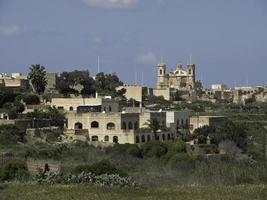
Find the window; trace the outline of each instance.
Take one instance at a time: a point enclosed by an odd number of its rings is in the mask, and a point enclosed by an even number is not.
[[[113,143],[118,143],[118,138],[119,137],[115,136],[113,138]]]
[[[114,130],[115,128],[115,124],[111,122],[107,124],[107,130]]]
[[[92,136],[92,141],[98,141],[98,136]]]
[[[73,111],[73,107],[72,106],[68,109],[71,111]]]
[[[128,128],[129,130],[133,129],[133,127],[132,122],[129,122],[128,124]]]
[[[170,134],[167,135],[168,140],[172,139],[171,138]]]
[[[97,121],[93,121],[91,124],[91,128],[99,128],[99,123]]]
[[[122,125],[122,129],[125,130],[126,130],[126,122],[123,122]]]
[[[160,74],[161,76],[162,74],[162,69],[159,70]]]
[[[83,127],[82,123],[78,122],[76,123],[75,124],[74,129],[76,130],[80,130],[84,128]]]
[[[140,142],[139,137],[140,136],[136,136],[136,143],[139,143]]]
[[[108,142],[109,140],[109,136],[105,136],[104,139],[105,142]]]
[[[150,141],[151,140],[151,136],[149,135],[147,135],[147,141]]]
[[[139,122],[135,122],[134,127],[135,131],[136,130],[139,128],[138,123]]]
[[[145,144],[145,136],[143,134],[141,138],[143,144],[144,142]]]
[[[166,139],[165,134],[162,135],[162,140],[165,141]]]
[[[183,126],[184,124],[184,120],[182,118],[181,123]]]
[[[64,110],[64,107],[63,106],[59,106],[58,109],[59,110]]]
[[[110,105],[109,107],[109,112],[113,111],[112,110],[112,107]]]
[[[192,74],[192,69],[189,69],[189,74]]]
[[[189,121],[190,120],[186,119],[186,125],[187,129],[189,126]]]

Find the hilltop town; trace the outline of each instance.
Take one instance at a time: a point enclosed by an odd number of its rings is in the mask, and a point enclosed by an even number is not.
[[[216,183],[223,184],[238,184],[260,182],[265,184],[266,179],[261,177],[266,169],[265,162],[267,154],[266,140],[267,114],[267,86],[229,88],[224,84],[215,84],[208,88],[203,88],[201,81],[196,80],[197,68],[195,64],[189,64],[185,67],[178,64],[174,71],[168,71],[166,64],[161,63],[154,67],[157,72],[157,82],[154,88],[123,83],[116,74],[108,74],[101,72],[93,76],[86,70],[76,70],[68,72],[54,73],[47,72],[44,66],[38,64],[29,66],[29,73],[23,76],[19,73],[5,74],[0,74],[0,144],[1,150],[0,179],[4,181],[18,179],[36,181],[40,183],[73,184],[78,182],[104,185],[110,187],[116,185],[122,187],[134,187],[138,185],[161,186],[171,184],[196,184],[207,185]],[[229,178],[228,171],[236,174]],[[15,175],[10,172],[11,168],[15,168]],[[259,167],[255,170],[254,163]],[[249,173],[253,169],[253,175]],[[104,181],[106,177],[110,181]],[[214,172],[208,169],[213,168]]]

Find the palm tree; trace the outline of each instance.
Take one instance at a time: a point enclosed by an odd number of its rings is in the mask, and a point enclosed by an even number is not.
[[[147,125],[149,129],[153,132],[154,136],[154,137],[157,141],[158,139],[157,131],[162,128],[162,127],[157,119],[149,119],[151,120],[147,120],[149,121],[144,124]]]
[[[30,67],[30,71],[28,75],[28,79],[29,79],[33,87],[34,91],[38,93],[39,95],[43,93],[44,93],[45,89],[47,85],[46,72],[44,66],[40,65],[41,64],[37,64],[35,65],[31,65]]]

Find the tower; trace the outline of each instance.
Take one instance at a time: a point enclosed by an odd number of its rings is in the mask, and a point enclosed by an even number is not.
[[[187,64],[188,80],[188,85],[190,90],[195,88],[195,74],[196,76],[195,69],[195,64]]]
[[[158,89],[162,89],[164,88],[166,84],[165,84],[166,68],[166,64],[158,64],[157,69],[157,87]]]

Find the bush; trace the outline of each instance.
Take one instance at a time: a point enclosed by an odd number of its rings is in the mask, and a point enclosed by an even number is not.
[[[32,94],[27,94],[23,96],[22,99],[25,103],[27,105],[35,105],[40,104],[40,99],[38,95]]]
[[[183,141],[178,141],[174,143],[170,145],[170,146],[169,150],[175,152],[186,152],[186,143]]]
[[[48,185],[55,184],[91,184],[99,186],[112,187],[136,187],[139,185],[129,177],[122,177],[116,174],[104,174],[96,176],[95,174],[82,172],[83,173],[76,174],[72,174],[65,176],[63,174],[47,172],[45,173],[40,173],[39,175],[38,173],[34,180],[41,184],[50,184]]]
[[[20,160],[14,160],[10,161],[2,167],[0,175],[0,179],[4,181],[7,180],[17,179],[22,180],[28,177],[28,172],[27,167],[25,162]]]
[[[18,142],[24,142],[25,140],[25,132],[24,132],[20,130],[14,125],[1,125],[0,128],[0,144],[6,145],[11,144],[16,144]]]
[[[116,144],[112,147],[108,147],[107,150],[106,148],[107,152],[115,152],[116,154],[119,153],[123,154],[126,153],[134,157],[142,158],[142,154],[141,149],[137,146],[139,145],[133,144]]]
[[[76,174],[82,173],[83,172],[88,173],[92,173],[96,175],[109,174],[117,174],[122,177],[126,177],[127,175],[126,173],[121,170],[116,168],[116,166],[111,163],[107,160],[102,160],[102,161],[95,163],[91,165],[79,165],[74,168],[73,172]]]
[[[168,145],[162,142],[158,141],[151,141],[147,143],[143,145],[142,144],[142,148],[141,146],[143,156],[148,157],[159,157],[157,158],[164,156],[168,151]]]
[[[60,139],[57,138],[61,137],[59,136],[63,134],[61,130],[49,130],[47,131],[46,132],[46,140],[49,142],[56,142]]]

